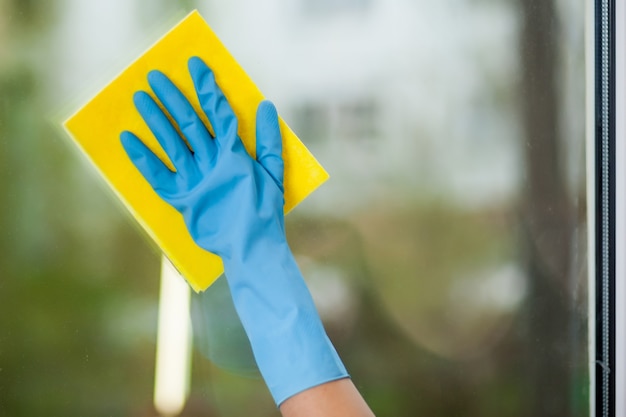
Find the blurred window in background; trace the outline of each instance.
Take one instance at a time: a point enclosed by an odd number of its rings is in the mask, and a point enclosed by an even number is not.
[[[303,141],[306,140],[307,144],[312,144],[327,141],[330,127],[330,120],[329,109],[321,103],[308,102],[294,107],[294,127],[297,131],[299,136]]]
[[[350,103],[343,103],[338,110],[338,118],[340,122],[338,129],[338,136],[346,140],[351,140],[357,142],[366,142],[375,139],[379,134],[377,124],[380,120],[379,112],[376,104],[373,100],[363,99],[356,102]]]

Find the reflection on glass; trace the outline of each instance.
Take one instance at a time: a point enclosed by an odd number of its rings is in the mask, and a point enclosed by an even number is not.
[[[50,125],[61,119],[59,105],[87,98],[154,38],[154,34],[196,6],[298,134],[331,173],[331,180],[288,217],[288,235],[330,334],[358,386],[377,415],[412,416],[581,416],[588,415],[587,321],[585,205],[583,4],[548,0],[510,2],[454,0],[431,2],[400,1],[188,1],[184,3],[145,0],[96,2],[0,1],[0,214],[2,258],[0,288],[0,415],[151,415],[160,257],[83,161]],[[193,298],[201,319],[195,322],[196,345],[190,401],[182,415],[278,415],[261,380],[255,377],[248,353],[227,347],[242,334],[216,341],[226,329],[215,325],[216,292]]]

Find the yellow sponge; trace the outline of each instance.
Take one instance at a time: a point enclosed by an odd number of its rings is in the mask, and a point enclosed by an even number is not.
[[[120,143],[119,135],[124,130],[134,131],[166,164],[172,166],[166,155],[134,107],[132,97],[135,91],[142,90],[151,93],[147,80],[149,70],[157,69],[166,74],[190,101],[198,113],[203,117],[187,67],[188,58],[198,56],[214,71],[217,81],[238,117],[240,136],[250,154],[254,156],[256,107],[265,98],[244,71],[229,53],[196,10],[180,22],[63,124],[66,129],[137,220],[196,291],[203,291],[224,271],[220,258],[205,251],[196,245],[187,231],[181,215],[158,197],[127,157]],[[283,139],[283,155],[285,163],[285,212],[289,211],[328,178],[327,173],[285,123],[281,118],[280,123]]]

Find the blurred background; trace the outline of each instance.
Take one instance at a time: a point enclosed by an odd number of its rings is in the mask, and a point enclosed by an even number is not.
[[[585,133],[585,2],[562,0],[89,0],[0,0],[0,265],[0,417],[56,415],[157,416],[152,403],[157,324],[160,254],[61,130],[60,124],[184,15],[196,7],[256,83],[329,172],[332,178],[288,216],[288,238],[311,288],[330,335],[356,383],[375,413],[381,416],[586,416],[589,411]],[[194,343],[190,398],[181,416],[279,416],[266,388],[251,368],[248,352],[222,348],[240,336],[219,296],[209,292],[194,296]]]

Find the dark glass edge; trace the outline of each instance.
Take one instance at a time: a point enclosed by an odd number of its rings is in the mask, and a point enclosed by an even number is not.
[[[615,198],[616,194],[615,179],[615,88],[616,84],[615,69],[615,0],[595,0],[595,43],[595,145],[596,219],[596,246],[595,250],[596,260],[596,283],[595,318],[596,322],[595,393],[595,408],[597,416],[608,417],[615,416],[615,401],[616,397],[615,374],[615,272]]]

